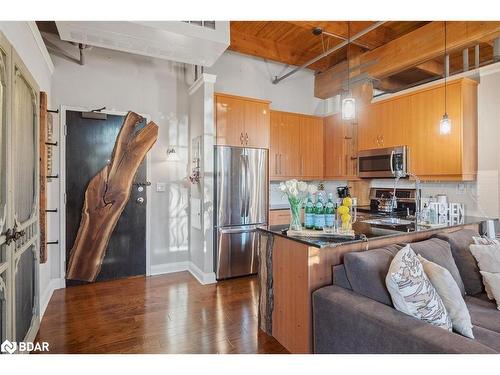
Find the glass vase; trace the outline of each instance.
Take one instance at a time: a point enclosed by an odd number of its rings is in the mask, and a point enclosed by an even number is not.
[[[298,231],[302,230],[301,215],[301,210],[303,202],[303,199],[294,197],[289,197],[288,200],[289,200],[290,208],[290,223],[289,230]]]

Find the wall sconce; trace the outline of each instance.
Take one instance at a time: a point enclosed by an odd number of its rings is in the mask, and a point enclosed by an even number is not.
[[[171,147],[167,149],[166,154],[167,152],[167,156],[166,160],[169,161],[173,162],[180,161],[179,157],[174,147]]]

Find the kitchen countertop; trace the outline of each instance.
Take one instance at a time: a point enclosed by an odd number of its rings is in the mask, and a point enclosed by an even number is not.
[[[260,228],[258,230],[271,234],[280,236],[310,246],[319,248],[334,247],[378,239],[402,236],[413,233],[431,231],[438,229],[442,229],[474,224],[479,224],[490,219],[479,217],[465,216],[460,223],[448,223],[442,226],[433,226],[433,227],[418,225],[417,227],[414,222],[408,225],[391,226],[366,223],[358,221],[353,224],[353,229],[355,233],[355,238],[347,237],[302,237],[288,236],[286,233],[289,225],[284,225],[270,226],[269,229]],[[381,216],[364,217],[362,220],[377,218]]]

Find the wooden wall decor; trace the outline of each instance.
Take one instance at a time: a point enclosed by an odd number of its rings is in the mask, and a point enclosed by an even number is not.
[[[81,220],[77,236],[70,252],[67,274],[67,279],[93,282],[99,273],[109,240],[118,220],[121,215],[130,196],[133,179],[140,164],[157,139],[158,133],[158,127],[154,122],[150,122],[142,129],[136,132],[136,127],[143,117],[133,112],[128,112],[116,140],[110,162],[93,177],[86,188]]]
[[[47,140],[47,101],[48,101],[46,92],[40,92],[39,125],[39,206],[39,240],[40,246],[39,259],[40,263],[45,263],[47,260],[47,247],[46,243],[47,223],[47,216],[46,212],[47,206],[46,181],[47,169],[47,148],[46,144]]]

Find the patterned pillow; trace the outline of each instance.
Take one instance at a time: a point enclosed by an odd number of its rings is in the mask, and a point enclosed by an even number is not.
[[[397,310],[426,322],[442,328],[451,331],[452,327],[452,323],[441,298],[425,273],[422,264],[414,252],[408,244],[397,253],[391,263],[386,279],[386,284],[394,305]]]
[[[499,244],[500,242],[498,239],[492,239],[488,237],[482,237],[484,236],[479,237],[477,236],[473,236],[472,238],[474,242],[474,244],[479,245],[490,245]]]

